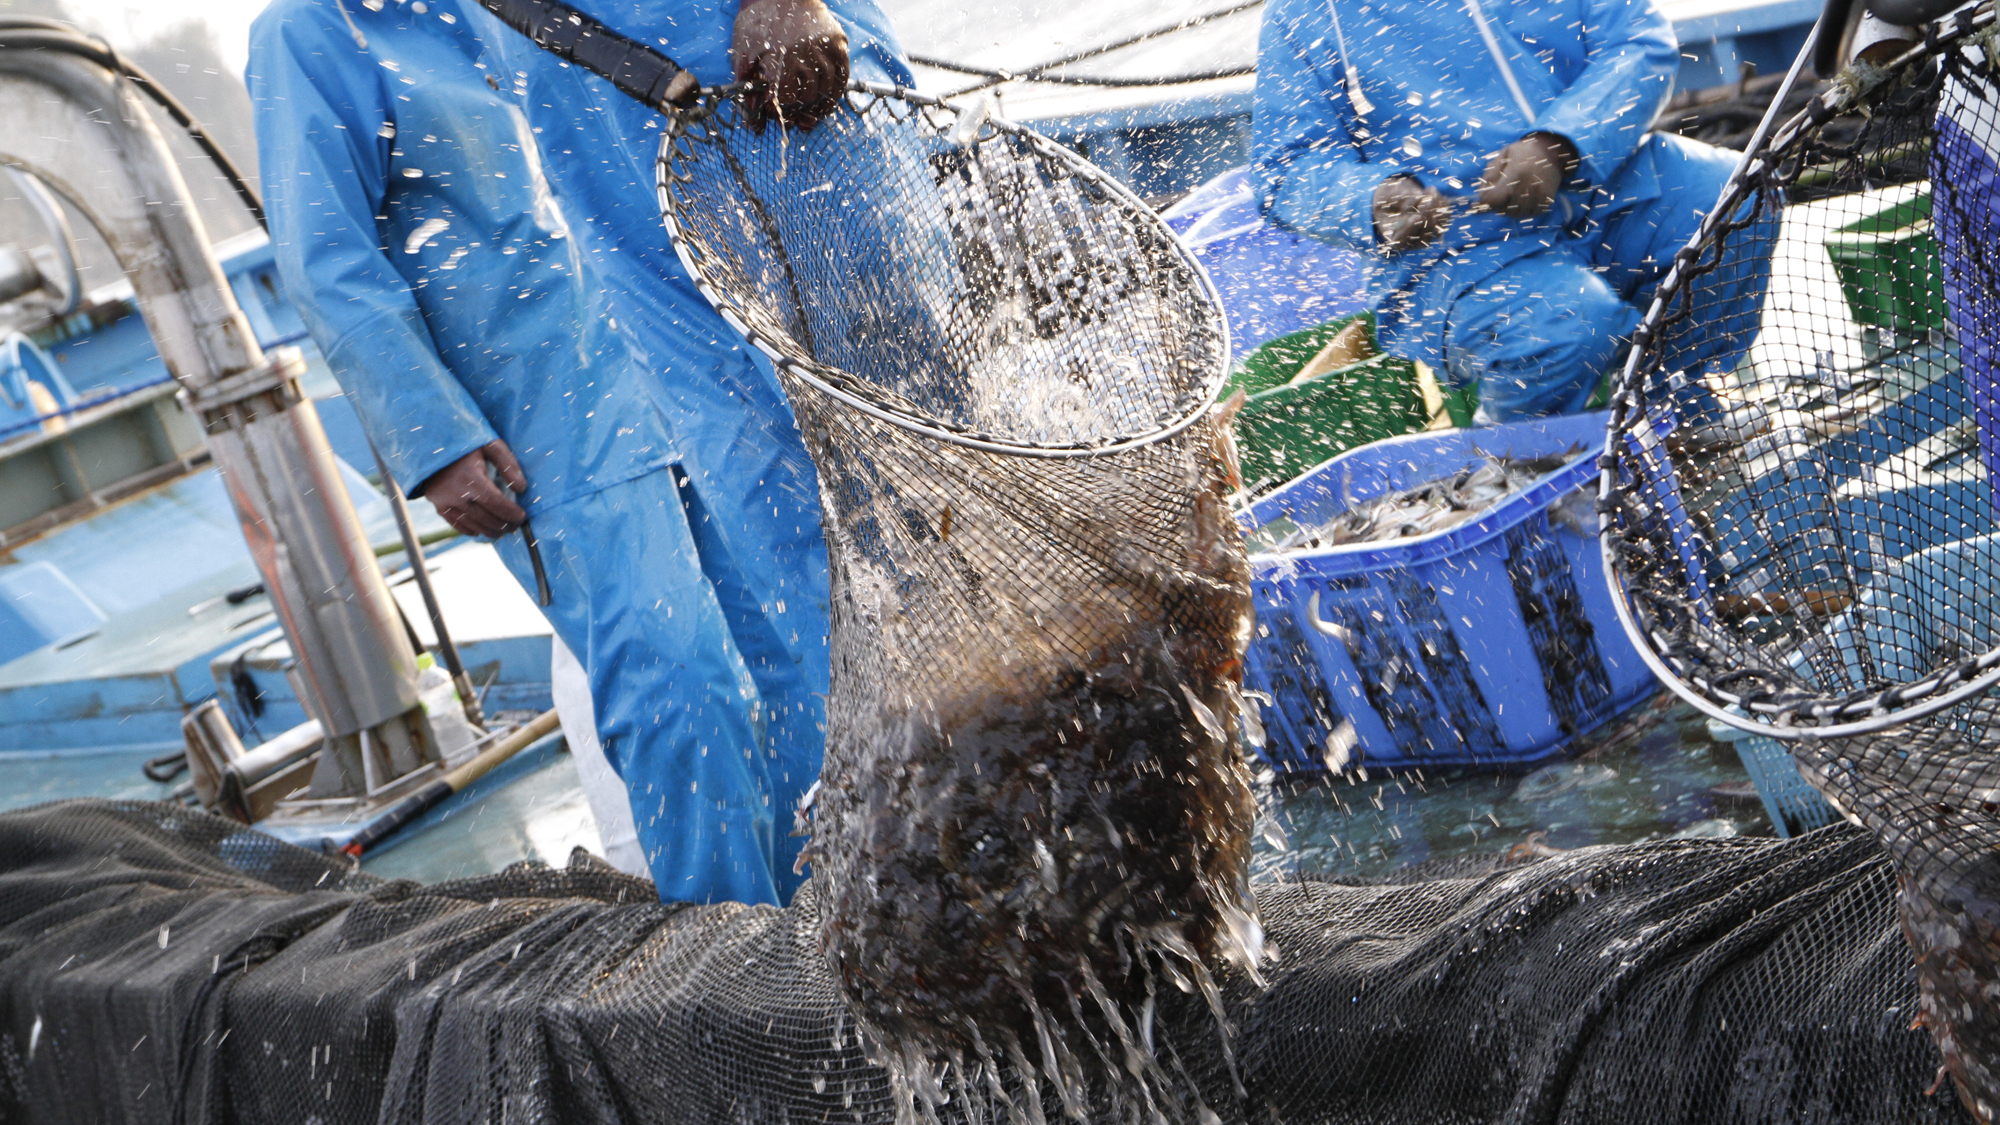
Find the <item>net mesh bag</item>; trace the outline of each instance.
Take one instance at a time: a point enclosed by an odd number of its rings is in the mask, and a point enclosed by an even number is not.
[[[1130,1113],[1194,1119],[1202,1104],[1149,1041],[1154,992],[1178,984],[1215,996],[1210,966],[1228,959],[1254,973],[1261,941],[1246,881],[1253,802],[1235,736],[1249,609],[1247,561],[1225,498],[1232,470],[1226,436],[1209,414],[1229,348],[1207,279],[1152,212],[1099,171],[1050,141],[972,110],[962,114],[893,89],[861,88],[810,133],[750,130],[725,100],[675,118],[661,147],[661,201],[675,245],[705,296],[774,362],[819,475],[831,570],[832,668],[826,751],[809,854],[824,892],[823,947],[869,1041],[890,1066],[909,1112],[931,1113],[999,1062],[1062,1093],[1073,1116],[1103,1087]],[[1036,1093],[994,1088],[990,1096],[1031,1105]]]
[[[478,1125],[499,1121],[885,1125],[896,1117],[889,1072],[871,1060],[818,942],[823,899],[813,883],[785,908],[657,903],[653,888],[579,852],[561,869],[527,862],[497,874],[430,885],[383,881],[207,814],[166,803],[78,801],[0,814],[0,1119],[14,1125],[318,1122],[322,1125]],[[1260,883],[1256,896],[1278,958],[1261,988],[1241,973],[1217,978],[1234,1057],[1221,1055],[1207,1000],[1168,987],[1157,996],[1154,1041],[1224,1122],[1425,1125],[1479,1121],[1603,1125],[1967,1122],[1949,1083],[1937,1084],[1938,1048],[1910,1022],[1920,1002],[1893,899],[1896,874],[1875,838],[1844,824],[1793,840],[1679,840],[1579,851],[1513,865],[1491,856],[1366,884]],[[1034,1104],[1013,1064],[1004,1060],[936,1110],[942,1120],[971,1124],[1009,1119],[989,1079],[1031,1120],[1064,1121],[1062,1099],[1044,1083]],[[1108,1103],[1085,1107],[1091,1121],[1121,1120]]]
[[[1989,686],[2000,667],[2000,637],[1993,625],[2000,570],[1989,459],[2000,455],[1991,391],[1996,330],[1995,172],[2000,130],[1988,5],[1963,11],[1889,68],[1855,67],[1751,153],[1693,245],[1682,252],[1643,325],[1613,407],[1607,554],[1626,586],[1635,632],[1697,704],[1779,732],[1861,733],[1948,706]]]
[[[1994,354],[2000,335],[2000,98],[1992,5],[1979,3],[1927,28],[1922,43],[1884,66],[1857,64],[1751,153],[1696,242],[1681,254],[1644,326],[1615,402],[1602,508],[1607,556],[1626,587],[1628,624],[1665,679],[1699,707],[1736,724],[1788,736],[1801,771],[1841,810],[1882,840],[1897,876],[1897,909],[1914,954],[1922,1001],[1915,1022],[1933,1035],[1965,1108],[1986,1123],[2000,1110],[2000,793],[1992,684],[2000,667],[2000,497]]]

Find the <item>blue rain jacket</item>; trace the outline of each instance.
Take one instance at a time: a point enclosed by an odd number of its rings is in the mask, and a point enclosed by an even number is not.
[[[249,74],[277,263],[311,330],[398,478],[411,487],[496,435],[509,442],[530,478],[526,505],[559,574],[551,621],[589,668],[605,751],[633,792],[635,817],[663,896],[781,902],[792,886],[789,808],[818,773],[826,676],[826,582],[814,473],[772,374],[692,287],[663,233],[653,187],[660,119],[598,79],[543,52],[470,1],[277,0],[253,26]],[[736,0],[584,0],[580,7],[627,35],[655,43],[708,84],[726,81]],[[836,0],[858,77],[909,82],[884,19],[868,0]],[[515,535],[500,545],[517,577],[529,572]],[[761,143],[789,143],[776,128]]]
[[[1943,268],[1945,296],[1973,404],[1981,452],[1996,507],[2000,507],[2000,295],[1983,282],[1981,264],[1991,247],[2000,243],[2000,127],[1994,123],[1991,104],[1952,81],[1942,101],[1932,157],[1933,215]]]
[[[708,428],[710,408],[731,392],[697,385],[720,365],[743,368],[741,340],[695,291],[664,238],[652,184],[659,116],[541,50],[470,2],[390,3],[372,12],[362,0],[278,0],[253,26],[249,73],[279,263],[293,292],[319,294],[300,311],[398,478],[413,488],[450,462],[498,436],[506,438],[530,476],[528,510],[581,495],[672,461],[682,440]],[[735,0],[586,2],[581,7],[628,36],[654,42],[708,83],[726,81]],[[856,76],[909,80],[879,12],[866,0],[834,3],[849,32]],[[659,399],[674,416],[671,429],[645,405]]]
[[[1393,351],[1439,364],[1445,349],[1444,311],[1463,293],[1512,262],[1582,235],[1591,222],[1661,195],[1660,178],[1643,137],[1670,90],[1679,54],[1670,23],[1648,0],[1475,0],[1506,67],[1482,37],[1472,0],[1269,0],[1262,25],[1253,129],[1254,165],[1268,215],[1280,224],[1369,255],[1372,298],[1401,292],[1409,299],[1383,303],[1379,311],[1384,341]],[[1583,163],[1550,212],[1526,222],[1469,210],[1485,165],[1500,148],[1537,130],[1561,135],[1574,143]],[[1377,251],[1373,231],[1373,194],[1385,178],[1407,174],[1449,196],[1457,209],[1451,229],[1432,245],[1391,255]],[[1351,66],[1370,111],[1359,113],[1346,83]]]

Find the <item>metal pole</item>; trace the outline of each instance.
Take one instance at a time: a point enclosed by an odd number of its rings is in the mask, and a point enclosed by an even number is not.
[[[371,439],[369,445],[380,474],[384,493],[390,505],[406,556],[433,627],[439,653],[456,687],[468,721],[476,728],[484,729],[483,708],[472,686],[455,644],[451,637],[430,579],[424,553],[410,518],[405,495],[385,460]]]
[[[305,362],[293,348],[264,353],[216,260],[170,150],[131,82],[96,58],[102,45],[46,29],[35,44],[0,43],[0,163],[34,176],[87,218],[130,280],[137,303],[166,367],[182,385],[181,401],[207,431],[209,448],[294,654],[300,701],[328,738],[312,783],[315,798],[357,791],[364,785],[358,735],[400,757],[389,764],[401,773],[436,755],[435,739],[418,701],[416,658],[312,403],[298,386]]]

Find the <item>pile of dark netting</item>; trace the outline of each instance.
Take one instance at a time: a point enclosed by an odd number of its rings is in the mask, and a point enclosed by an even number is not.
[[[13,1122],[886,1122],[892,1114],[886,1074],[868,1063],[817,948],[816,896],[809,886],[789,908],[657,904],[651,887],[578,852],[563,871],[528,863],[495,875],[428,886],[368,877],[230,822],[168,803],[77,801],[0,814],[0,1121]],[[1222,978],[1242,1088],[1235,1090],[1199,1000],[1167,994],[1156,1035],[1194,1079],[1223,1120],[1250,1122],[1920,1122],[1964,1120],[1929,1036],[1909,1028],[1918,1001],[1887,859],[1873,838],[1843,825],[1794,840],[1688,840],[1588,849],[1510,867],[1491,860],[1376,885],[1274,884],[1258,888],[1263,919],[1281,955],[1262,991],[1234,973]],[[957,1098],[939,1110],[954,1121],[980,1106]],[[1051,1093],[1043,1117],[1063,1119]]]

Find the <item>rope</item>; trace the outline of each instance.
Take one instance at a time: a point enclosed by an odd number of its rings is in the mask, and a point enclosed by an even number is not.
[[[0,49],[47,50],[82,57],[128,79],[168,114],[217,168],[260,227],[269,228],[260,197],[231,158],[178,100],[141,68],[128,61],[102,40],[87,36],[60,22],[30,17],[0,17]]]
[[[1180,82],[1206,80],[1200,77],[1189,77],[1172,80],[1156,79],[1102,79],[1048,77],[1047,72],[1256,8],[1261,7],[1263,0],[1250,0],[1226,8],[1196,16],[1105,44],[1088,48],[1038,64],[1020,71],[988,70],[911,55],[911,62],[986,77],[987,81],[941,95],[948,98],[975,92],[1003,82],[1019,80],[1085,85],[1120,86],[1168,85]],[[1255,72],[1255,66],[1233,71],[1213,72],[1209,77],[1231,77]]]

